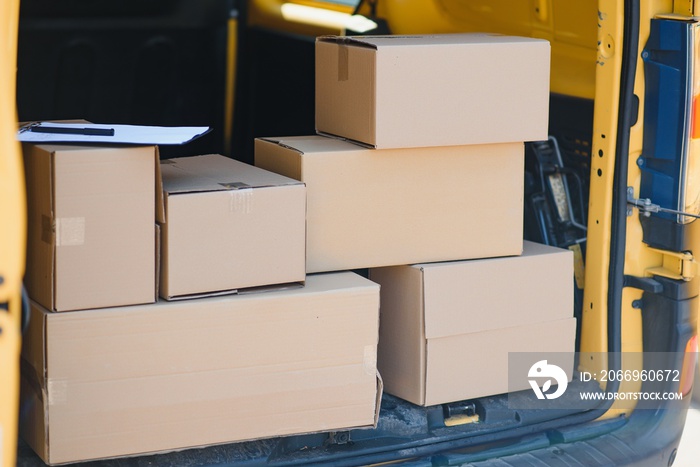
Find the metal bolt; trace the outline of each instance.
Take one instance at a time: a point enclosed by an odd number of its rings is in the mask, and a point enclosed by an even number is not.
[[[640,157],[641,158],[638,158],[636,162],[639,167],[643,167],[645,163],[644,158]]]
[[[350,433],[346,431],[340,432],[333,432],[329,433],[329,436],[328,440],[330,444],[339,445],[348,444],[350,441]]]

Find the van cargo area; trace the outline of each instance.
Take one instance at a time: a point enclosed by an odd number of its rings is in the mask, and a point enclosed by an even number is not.
[[[91,466],[335,466],[398,465],[410,467],[559,465],[563,466],[672,465],[683,428],[696,363],[699,281],[695,276],[693,249],[700,242],[696,138],[697,69],[663,60],[700,42],[699,13],[665,12],[660,1],[517,2],[474,0],[292,2],[253,0],[170,0],[109,2],[21,0],[17,65],[17,114],[20,122],[75,120],[161,126],[209,126],[213,130],[185,145],[88,147],[88,152],[63,146],[24,145],[29,188],[28,323],[23,337],[17,466],[27,467],[84,463]],[[139,231],[128,213],[82,217],[73,208],[103,192],[119,210],[138,180]],[[62,301],[64,288],[87,300],[98,286],[47,266],[76,254],[82,261],[76,268],[93,279],[110,272],[107,301]],[[679,401],[642,399],[626,405],[614,398],[623,391],[683,394]],[[56,162],[88,154],[98,160],[94,179],[80,160],[65,182]],[[91,274],[78,250],[85,245],[113,254]],[[647,375],[677,371],[677,379],[630,382],[614,376],[632,368]],[[137,234],[145,239],[137,258],[146,265],[130,272],[127,255],[111,245],[133,246]],[[344,23],[295,19],[317,9]],[[127,174],[120,151],[133,156],[138,178]],[[684,98],[662,94],[669,88],[687,90]],[[522,371],[518,354],[535,359]],[[120,290],[136,280],[145,290]],[[688,96],[687,107],[667,108]],[[357,30],[363,18],[375,26]]]

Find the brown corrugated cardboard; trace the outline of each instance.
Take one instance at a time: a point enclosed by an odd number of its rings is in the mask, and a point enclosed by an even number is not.
[[[318,132],[340,136],[378,148],[388,148],[477,144],[541,140],[547,138],[548,118],[550,46],[546,40],[488,34],[449,34],[443,35],[409,36],[319,37],[316,42],[316,127]]]
[[[169,299],[180,297],[234,291],[238,289],[304,281],[305,273],[305,187],[303,183],[220,155],[207,155],[172,159],[161,163],[164,195],[164,208],[162,230],[162,253],[160,296]]]
[[[425,308],[431,311],[425,318],[425,334],[428,339],[449,336],[458,333],[465,333],[538,323],[572,317],[574,300],[572,283],[573,265],[573,251],[525,241],[522,255],[518,256],[419,265],[422,275]],[[503,287],[507,287],[508,293],[502,293]]]
[[[46,462],[53,464],[171,450],[268,437],[370,426],[376,424],[378,385],[375,362],[378,333],[379,286],[351,272],[309,276],[306,286],[276,291],[205,298],[136,306],[52,314],[33,304],[31,324],[23,348],[23,399],[22,436]]]
[[[255,143],[255,164],[261,167],[303,181],[307,187],[307,272],[315,272],[521,254],[522,248],[523,190],[523,143],[381,150],[367,149],[341,140],[314,135],[297,137],[257,139]]]
[[[28,211],[28,236],[26,286],[31,297],[52,311],[62,311],[154,302],[155,298],[155,220],[157,148],[153,146],[110,147],[24,144],[23,148],[27,185]]]
[[[536,353],[555,353],[561,357],[557,364],[567,373],[568,382],[572,379],[576,325],[576,318],[565,319],[515,327],[511,327],[434,339],[428,339],[426,345],[425,380],[425,391],[422,405],[426,406],[505,393],[512,391],[531,389],[528,380],[509,382],[508,354],[513,352]],[[463,356],[463,359],[455,359],[457,355]]]
[[[571,251],[525,242],[524,254],[518,257],[499,258],[371,269],[370,278],[381,285],[381,319],[378,364],[387,392],[421,405],[445,403],[508,392],[508,352],[572,352],[567,371],[570,377],[573,364],[576,324],[573,314],[573,272]],[[511,389],[528,389],[530,384],[524,379],[521,386],[511,384]]]

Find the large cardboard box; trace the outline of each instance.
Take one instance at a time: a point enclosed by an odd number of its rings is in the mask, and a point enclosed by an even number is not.
[[[375,425],[380,393],[376,370],[376,352],[378,336],[379,286],[357,275],[350,272],[310,276],[305,286],[276,291],[157,303],[151,305],[51,314],[33,303],[31,321],[23,350],[21,434],[45,462],[52,464],[146,453],[300,433],[330,431]]]
[[[156,294],[156,232],[155,215],[158,154],[155,146],[92,146],[23,144],[27,186],[28,224],[27,267],[25,282],[30,296],[49,310],[62,311],[154,302]]]
[[[316,40],[316,127],[318,132],[336,135],[367,144],[377,148],[388,148],[477,144],[540,140],[547,139],[549,90],[550,46],[546,40],[488,34],[449,34],[419,36],[321,37]]]
[[[168,299],[179,297],[233,291],[244,288],[305,281],[305,226],[306,194],[304,183],[219,155],[205,155],[164,160],[161,167],[163,181],[162,244],[162,257],[160,295]]]
[[[307,187],[307,272],[315,272],[520,254],[522,250],[523,196],[523,143],[382,150],[367,149],[345,141],[319,136],[256,139],[255,144],[255,164],[261,167],[303,181]]]
[[[570,352],[567,374],[571,377],[575,346],[576,321],[573,317],[573,260],[571,251],[525,242],[523,256],[372,269],[369,277],[381,285],[381,318],[378,366],[383,378],[386,392],[420,405],[431,405],[481,397],[530,388],[527,379],[508,385],[508,352]]]

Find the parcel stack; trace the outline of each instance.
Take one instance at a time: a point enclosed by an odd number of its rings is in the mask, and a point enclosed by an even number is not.
[[[255,164],[307,184],[307,273],[369,268],[370,279],[381,285],[380,337],[378,363],[386,391],[420,405],[438,404],[530,388],[526,379],[508,387],[508,352],[573,352],[575,337],[572,289],[572,252],[523,242],[524,142],[547,139],[550,47],[545,40],[484,34],[457,34],[421,36],[323,37],[316,40],[316,136],[258,138],[255,144]],[[574,354],[565,364],[571,370]]]
[[[381,392],[375,369],[378,337],[379,286],[351,271],[305,276],[306,189],[301,182],[218,155],[197,156],[161,161],[156,146],[24,145],[27,178],[29,234],[26,284],[31,298],[31,320],[23,343],[21,435],[46,463],[55,464],[142,454],[277,436],[375,426]]]

